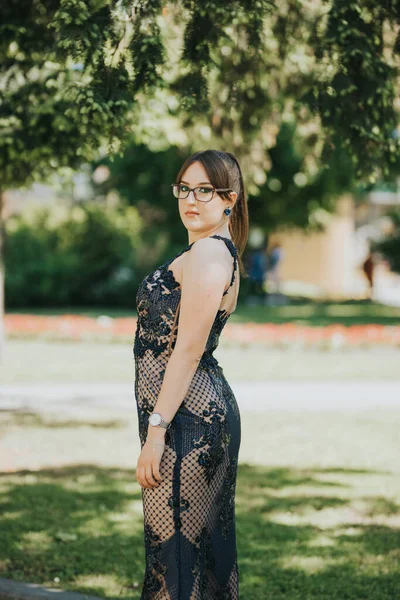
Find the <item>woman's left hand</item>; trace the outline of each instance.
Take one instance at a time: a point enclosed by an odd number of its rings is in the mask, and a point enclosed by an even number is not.
[[[148,435],[145,443],[142,448],[141,452],[139,456],[136,471],[136,477],[141,487],[147,488],[151,489],[157,487],[162,480],[160,473],[160,464],[164,449],[165,440],[159,436],[154,438]]]

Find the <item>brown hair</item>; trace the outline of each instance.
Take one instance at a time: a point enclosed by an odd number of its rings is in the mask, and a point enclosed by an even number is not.
[[[180,183],[182,177],[189,166],[195,162],[200,162],[204,168],[211,183],[216,188],[229,188],[237,193],[237,198],[229,218],[229,228],[232,240],[238,250],[238,260],[240,272],[243,277],[248,277],[241,258],[247,244],[249,232],[249,218],[248,213],[247,200],[241,168],[237,159],[233,153],[209,149],[210,150],[200,151],[193,154],[187,158],[178,172],[175,183]],[[218,192],[219,196],[224,199],[230,200],[229,192]]]

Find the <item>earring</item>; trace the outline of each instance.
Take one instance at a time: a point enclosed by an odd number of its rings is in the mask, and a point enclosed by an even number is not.
[[[230,208],[226,208],[225,210],[224,208],[224,212],[228,217],[231,212],[231,209]]]

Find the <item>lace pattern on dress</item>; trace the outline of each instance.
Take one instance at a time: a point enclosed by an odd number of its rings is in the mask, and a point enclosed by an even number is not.
[[[220,335],[230,315],[225,309],[219,309],[209,334],[204,352],[185,397],[166,433],[164,453],[160,464],[161,484],[155,489],[142,488],[146,568],[140,600],[238,600],[239,571],[237,561],[234,499],[240,438],[240,414],[235,397],[213,352],[217,348]],[[158,398],[168,361],[169,351],[174,348],[179,324],[178,312],[181,289],[169,267],[173,260],[191,248],[192,244],[144,278],[139,287],[136,298],[138,317],[133,348],[135,363],[135,392],[140,440],[142,447],[146,440],[149,417]],[[234,260],[230,284],[223,293],[224,297],[234,282],[237,268],[237,250],[230,239],[214,235],[226,244]]]

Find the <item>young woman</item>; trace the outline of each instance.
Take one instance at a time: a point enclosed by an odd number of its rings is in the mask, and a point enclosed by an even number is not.
[[[188,232],[189,244],[176,255],[144,278],[140,284],[136,298],[138,317],[134,346],[135,368],[135,393],[137,405],[141,451],[137,464],[136,477],[142,489],[146,567],[141,600],[238,600],[239,576],[237,558],[235,522],[235,491],[241,431],[239,409],[234,395],[214,354],[224,324],[236,307],[239,287],[239,272],[246,277],[241,258],[248,236],[248,210],[241,169],[233,153],[212,150],[192,154],[183,164],[172,187],[179,209],[179,215]]]

